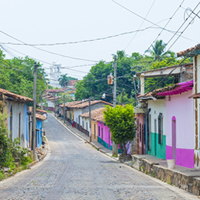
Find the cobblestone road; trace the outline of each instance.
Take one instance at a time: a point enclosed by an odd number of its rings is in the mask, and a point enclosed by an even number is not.
[[[27,170],[11,178],[0,183],[0,199],[27,199],[25,200],[34,199],[36,200],[41,199],[49,200],[68,199],[93,199],[111,200],[114,199],[122,200],[131,199],[156,199],[160,200],[179,199],[196,199],[198,198],[184,191],[147,176],[124,165],[116,162],[102,154],[80,139],[75,136],[59,123],[54,117],[50,115],[47,122],[44,123],[47,136],[49,140],[51,151],[45,159],[31,170]]]

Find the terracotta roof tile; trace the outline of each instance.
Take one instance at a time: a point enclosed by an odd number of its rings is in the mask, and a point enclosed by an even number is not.
[[[32,102],[34,101],[30,98],[25,96],[20,95],[10,92],[7,90],[1,89],[0,87],[0,93],[5,95],[6,96],[11,97],[15,99],[15,101],[26,102]]]
[[[43,121],[47,119],[48,118],[40,114],[36,113],[36,119],[39,119]]]
[[[65,107],[70,107],[77,104],[79,104],[83,101],[72,101],[74,102],[69,102],[65,103]],[[60,106],[60,107],[64,107],[64,104],[63,104],[61,105]]]
[[[70,80],[67,86],[74,86],[78,81],[79,80]]]
[[[200,49],[200,43],[195,46],[187,49],[183,51],[178,52],[177,55],[178,57],[183,56],[184,56],[189,53],[195,50],[196,50]]]

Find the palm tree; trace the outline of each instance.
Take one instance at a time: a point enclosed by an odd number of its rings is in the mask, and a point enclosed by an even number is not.
[[[60,85],[64,87],[69,83],[69,77],[67,77],[67,73],[65,74],[60,75],[60,78],[58,80]]]
[[[156,62],[156,60],[160,61],[167,57],[168,57],[173,54],[172,53],[171,51],[166,51],[165,53],[165,48],[167,44],[165,43],[161,40],[157,40],[155,44],[150,47],[152,48],[148,50],[145,52],[149,52],[154,59]]]

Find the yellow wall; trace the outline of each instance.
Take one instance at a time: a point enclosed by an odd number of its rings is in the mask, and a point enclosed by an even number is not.
[[[91,136],[93,141],[94,140],[97,141],[97,121],[93,121],[93,120],[91,120]],[[95,135],[96,135],[96,138]],[[95,129],[96,129],[96,130]],[[96,131],[96,132],[95,131]],[[96,134],[95,134],[96,133]]]

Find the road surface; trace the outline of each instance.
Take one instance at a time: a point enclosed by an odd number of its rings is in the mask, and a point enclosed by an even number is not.
[[[42,199],[48,200],[69,199],[83,199],[92,200],[96,199],[109,200],[115,199],[119,200],[134,199],[153,199],[163,200],[176,199],[197,199],[197,197],[175,187],[169,185],[126,166],[113,160],[95,149],[91,146],[68,131],[61,123],[56,120],[53,116],[49,115],[47,122],[44,122],[45,131],[49,141],[50,149],[51,149],[47,157],[41,162],[31,169],[20,173],[4,181],[0,182],[0,199],[24,199],[28,200],[31,199],[37,200]]]

